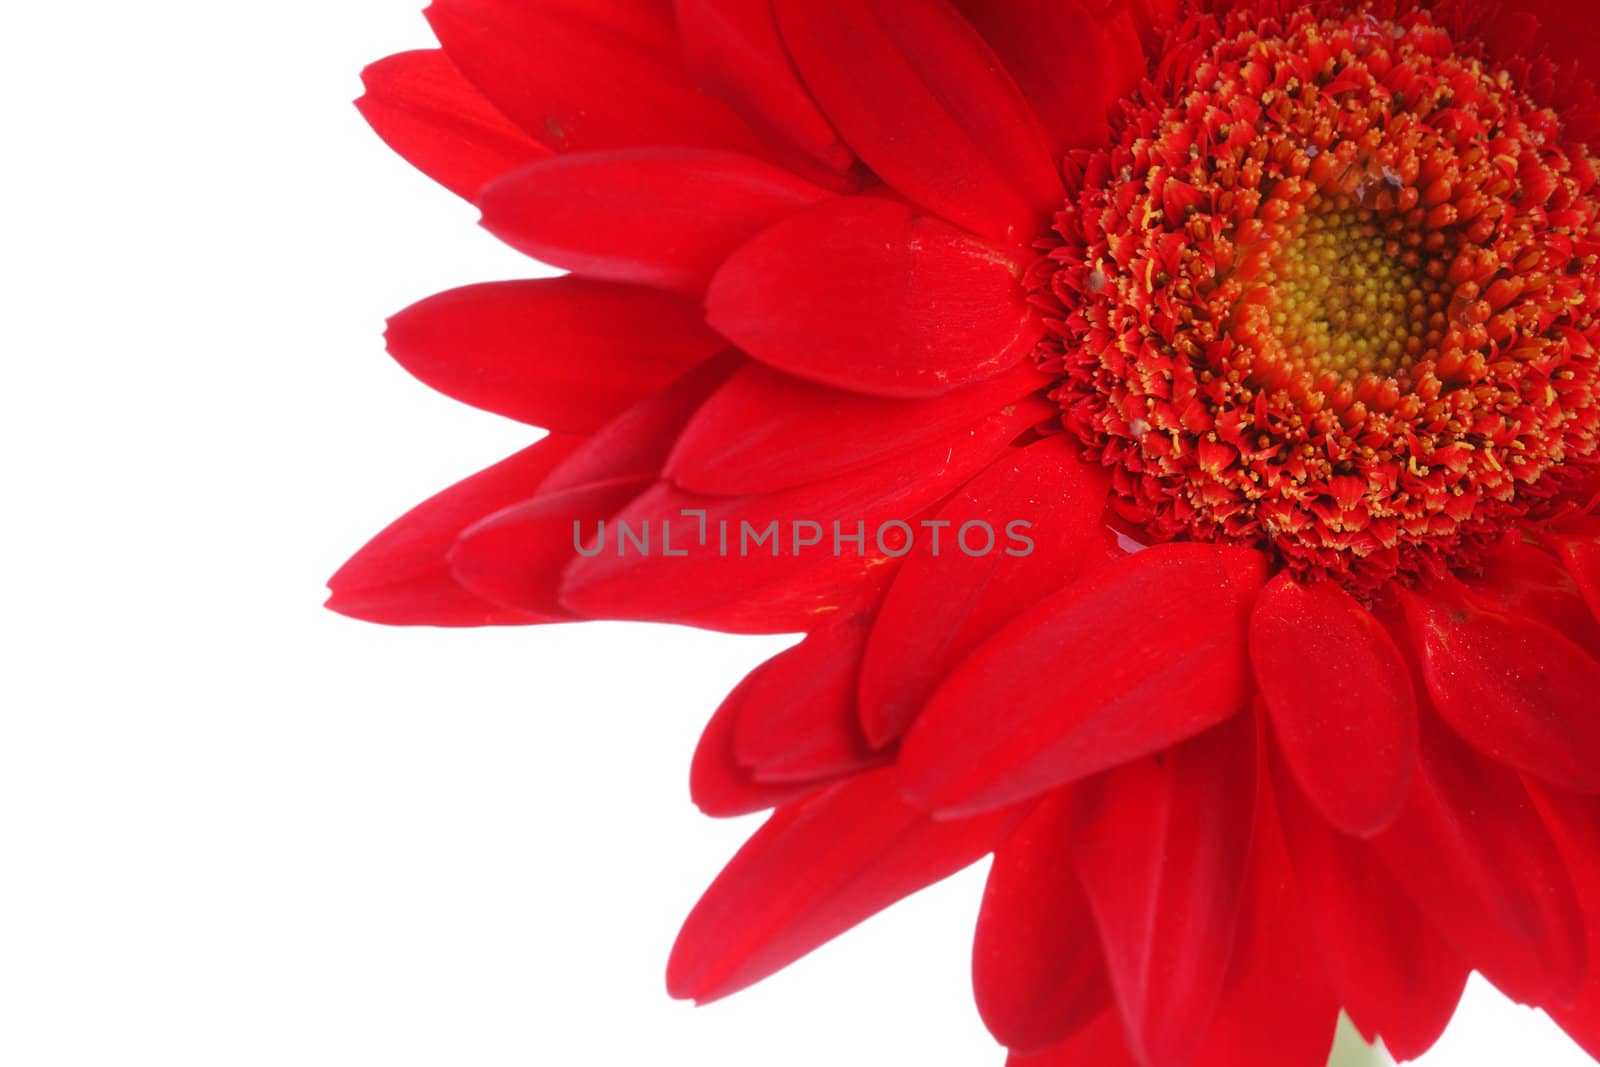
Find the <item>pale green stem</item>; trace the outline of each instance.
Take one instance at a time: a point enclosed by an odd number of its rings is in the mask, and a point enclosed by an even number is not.
[[[1329,1061],[1329,1067],[1389,1067],[1393,1062],[1381,1049],[1367,1045],[1347,1017],[1341,1016],[1334,1046]]]

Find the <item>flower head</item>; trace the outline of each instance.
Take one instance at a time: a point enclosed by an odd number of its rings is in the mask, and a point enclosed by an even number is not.
[[[1310,0],[653,0],[585,6],[551,0],[437,0],[428,13],[443,46],[370,67],[363,112],[400,153],[481,208],[490,231],[569,276],[472,286],[427,299],[390,321],[389,349],[413,374],[454,397],[552,431],[523,452],[439,494],[384,531],[333,577],[331,607],[376,622],[472,625],[639,618],[805,638],[752,672],[713,715],[690,770],[694,800],[714,816],[776,809],[689,916],[668,968],[671,992],[703,1002],[754,983],[892,902],[992,852],[972,965],[979,1011],[1017,1064],[1321,1064],[1340,1009],[1404,1058],[1432,1045],[1474,968],[1600,1053],[1600,515],[1600,107],[1588,78],[1600,13],[1564,0]]]
[[[1519,519],[1558,512],[1597,470],[1596,362],[1589,343],[1600,289],[1594,166],[1587,148],[1469,38],[1459,41],[1424,8],[1391,19],[1309,11],[1266,24],[1240,13],[1192,27],[1155,84],[1126,105],[1113,144],[1070,159],[1068,204],[1055,227],[1060,242],[1034,276],[1035,291],[1054,309],[1049,364],[1064,377],[1057,393],[1070,425],[1116,473],[1117,513],[1160,542],[1178,537],[1260,545],[1300,579],[1333,579],[1367,596],[1388,582],[1473,568]]]

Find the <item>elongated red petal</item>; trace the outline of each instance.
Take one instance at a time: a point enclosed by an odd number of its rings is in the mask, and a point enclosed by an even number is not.
[[[1034,346],[1042,328],[1026,306],[1018,279],[1023,260],[897,203],[869,198],[842,198],[821,204],[772,227],[735,252],[714,278],[706,299],[708,322],[752,356],[802,378],[875,395],[908,397],[931,396],[997,375],[1017,364]]]
[[[1257,777],[1253,722],[1244,716],[1156,758],[1134,762],[1083,783],[1077,791],[1073,855],[1100,931],[1111,981],[1135,1057],[1146,1065],[1183,1065],[1196,1052],[1215,1013],[1231,961],[1247,869]]]
[[[588,277],[641,284],[698,295],[730,253],[766,227],[828,196],[823,190],[772,165],[739,153],[683,148],[642,148],[563,155],[509,174],[486,188],[480,199],[485,227],[522,253]]]
[[[983,236],[1011,243],[1030,243],[1062,201],[1063,189],[1039,122],[991,49],[946,0],[836,0],[823,6],[807,0],[773,0],[780,30],[804,81],[838,131],[869,167],[912,201]]]
[[[592,433],[629,406],[720,350],[726,343],[707,328],[692,302],[646,289],[567,277],[479,284],[438,294],[408,308],[390,319],[387,337],[390,352],[403,367],[426,384],[460,401],[522,421],[574,433]]]
[[[401,52],[372,64],[361,73],[365,92],[355,105],[383,141],[429,177],[469,201],[493,178],[549,156],[550,152],[493,108],[447,59],[441,50]]]
[[[1421,658],[1424,677],[1438,711],[1467,741],[1494,758],[1562,787],[1588,792],[1600,791],[1600,717],[1594,713],[1600,686],[1600,664],[1565,636],[1543,623],[1480,609],[1459,585],[1449,582],[1425,594],[1405,597],[1407,615]]]
[[[767,664],[748,675],[723,702],[707,724],[695,751],[690,770],[690,797],[703,813],[715,817],[730,817],[748,814],[802,799],[834,781],[834,777],[813,781],[780,783],[758,782],[748,767],[738,761],[734,746],[734,735],[748,696],[759,683]]]
[[[1145,64],[1136,27],[1127,13],[1110,20],[1098,17],[1080,0],[1009,0],[1003,4],[985,0],[957,0],[957,5],[1001,57],[1044,124],[1052,146],[1058,154],[1071,147],[1099,147],[1109,136],[1109,114],[1113,104],[1132,93],[1143,76]]]
[[[1093,1022],[1110,1004],[1110,986],[1095,924],[1071,857],[1072,805],[1070,791],[1062,790],[1046,796],[995,853],[978,920],[973,949],[973,984],[979,1011],[994,1038],[1014,1051],[1036,1051],[1052,1046]]]
[[[1585,910],[1590,961],[1600,958],[1600,798],[1575,795],[1530,782],[1530,792],[1543,820],[1556,841]],[[1578,994],[1570,1004],[1550,1005],[1546,1009],[1555,1021],[1593,1056],[1600,1057],[1600,974],[1591,963],[1590,972]]]
[[[1258,600],[1251,620],[1250,648],[1256,679],[1289,766],[1307,795],[1333,824],[1350,835],[1369,836],[1391,823],[1407,795],[1417,759],[1417,714],[1412,677],[1398,647],[1376,619],[1347,593],[1331,582],[1302,586],[1286,574],[1273,581]]]
[[[768,661],[743,696],[743,705],[734,732],[734,757],[749,769],[757,782],[781,783],[810,782],[862,770],[884,761],[862,738],[857,715],[856,682],[871,619],[853,616],[826,622],[795,647]]]
[[[510,610],[474,595],[452,577],[446,557],[462,531],[487,515],[533,495],[552,469],[582,443],[579,438],[551,434],[511,457],[447,489],[409,511],[373,538],[329,579],[329,609],[355,618],[394,625],[476,626],[524,624],[551,620],[551,615]]]
[[[886,768],[844,782],[812,798],[778,810],[729,863],[687,918],[668,963],[667,986],[673,997],[707,1002],[729,995],[777,971],[903,897],[956,872],[988,853],[1015,824],[1017,813],[1005,812],[968,820],[936,821],[898,801],[892,769]]]
[[[1470,969],[1434,928],[1426,911],[1408,896],[1369,845],[1333,831],[1282,772],[1279,804],[1303,909],[1316,938],[1317,951],[1352,1022],[1370,1039],[1382,1038],[1389,1051],[1402,1061],[1418,1058],[1438,1040],[1454,1012]]]
[[[881,747],[900,737],[945,677],[982,642],[1020,614],[1071,581],[1088,560],[1091,541],[1101,534],[1109,477],[1080,458],[1072,444],[1059,435],[1006,454],[943,507],[933,522],[942,523],[943,551],[914,554],[898,574],[875,624],[861,678],[862,725],[870,742]],[[970,555],[965,542],[981,550],[990,530],[1003,549]]]
[[[1192,1067],[1326,1067],[1341,1006],[1315,950],[1302,895],[1289,860],[1265,759],[1261,759],[1247,874],[1227,980],[1220,1006]]]
[[[825,184],[847,181],[857,162],[800,82],[780,37],[769,0],[674,0],[678,26],[691,69],[701,84],[719,95],[773,148],[782,163]]]
[[[677,145],[748,150],[756,144],[748,129],[722,101],[694,85],[682,63],[669,4],[619,0],[435,0],[425,14],[452,62],[502,113],[554,151],[591,151],[645,145]]]
[[[1556,542],[1561,558],[1589,607],[1593,619],[1600,620],[1600,520],[1589,520],[1595,530],[1556,538]]]
[[[1573,569],[1570,555],[1563,551],[1565,536],[1552,533],[1547,536],[1555,554],[1524,542],[1497,552],[1484,561],[1482,574],[1462,578],[1476,603],[1496,613],[1539,621],[1556,629],[1594,657],[1600,657],[1600,615],[1593,611],[1578,576],[1581,568]]]
[[[1032,1053],[1015,1052],[1008,1056],[1005,1067],[1143,1067],[1128,1049],[1121,1018],[1115,1010],[1111,1010],[1063,1041],[1043,1051]]]
[[[1462,957],[1511,998],[1531,1005],[1570,1001],[1584,978],[1587,960],[1583,914],[1559,853],[1517,774],[1477,755],[1429,715],[1423,715],[1422,757],[1408,802],[1391,828],[1373,839],[1372,845],[1402,886]]]
[[[730,495],[772,492],[848,473],[892,456],[974,421],[1048,385],[1049,379],[1026,361],[997,378],[925,400],[873,397],[803,381],[759,363],[748,366],[711,398],[686,428],[666,468],[666,475],[682,488],[695,492]]]
[[[865,549],[860,555],[851,541],[834,553],[830,539],[833,521],[842,524],[841,538],[854,538],[857,519],[846,519],[821,495],[805,502],[804,519],[794,519],[775,498],[716,498],[685,493],[658,482],[610,521],[587,557],[572,561],[563,579],[561,600],[576,613],[598,618],[669,622],[734,633],[787,633],[801,631],[826,615],[870,610],[883,593],[893,561],[872,546],[873,521],[865,522]],[[822,540],[812,543],[820,526]]]
[[[1023,615],[984,643],[945,680],[906,737],[899,764],[907,798],[929,810],[957,814],[1003,805],[1155,751],[1207,729],[1244,707],[1251,689],[1245,637],[1250,607],[1265,578],[1266,560],[1253,550],[1169,543],[1093,572]]]
[[[571,615],[558,599],[562,574],[570,562],[600,535],[605,523],[654,483],[677,433],[707,395],[717,388],[740,362],[735,354],[725,353],[690,370],[666,388],[640,401],[566,456],[549,474],[533,498],[500,511],[465,531],[449,556],[454,579],[481,596],[509,607],[555,615]]]
[[[680,433],[694,414],[747,361],[730,349],[696,365],[666,387],[642,399],[606,424],[555,468],[540,489],[546,492],[602,483],[658,479]]]
[[[650,481],[634,479],[578,486],[538,495],[528,501],[505,508],[467,529],[447,557],[452,580],[486,601],[506,608],[571,619],[579,616],[560,599],[560,584],[565,568],[596,536],[596,531],[649,487]]]
[[[893,522],[913,527],[926,509],[964,483],[1023,431],[1045,417],[1048,404],[1030,403],[856,473],[776,493],[745,497],[714,497],[689,494],[663,483],[646,493],[618,519],[614,534],[600,554],[574,562],[568,575],[563,599],[577,612],[590,616],[681,622],[737,632],[790,632],[809,629],[826,613],[864,608],[878,599],[901,552],[906,533]],[[649,554],[620,537],[624,524],[636,534],[648,528],[656,540]],[[670,535],[672,556],[665,555],[663,531]]]

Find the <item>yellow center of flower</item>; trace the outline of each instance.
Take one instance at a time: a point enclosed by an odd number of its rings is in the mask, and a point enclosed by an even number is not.
[[[1050,237],[1048,263],[1031,278],[1035,298],[1056,320],[1039,358],[1057,376],[1065,423],[1114,474],[1115,512],[1137,537],[1258,544],[1303,578],[1331,577],[1364,594],[1392,581],[1471,565],[1517,521],[1557,511],[1600,469],[1600,203],[1590,154],[1472,43],[1462,44],[1418,11],[1396,22],[1360,17],[1201,21],[1172,44],[1159,80],[1125,105],[1112,148],[1068,157],[1069,198]]]
[[[1373,212],[1347,203],[1322,202],[1313,203],[1260,281],[1271,297],[1265,303],[1241,310],[1241,328],[1259,330],[1278,343],[1276,357],[1291,373],[1321,378],[1325,373],[1355,383],[1364,372],[1392,376],[1410,368],[1415,358],[1438,343],[1438,336],[1429,337],[1430,298],[1440,308],[1444,301],[1437,284],[1403,260],[1400,244],[1385,236]]]

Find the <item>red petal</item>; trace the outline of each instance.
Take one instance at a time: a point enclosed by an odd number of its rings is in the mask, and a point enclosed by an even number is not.
[[[1590,609],[1592,620],[1600,620],[1600,521],[1593,521],[1595,532],[1556,537],[1555,544],[1563,561]]]
[[[693,86],[682,64],[669,4],[621,0],[435,0],[425,14],[453,64],[504,114],[554,151],[591,151],[645,145],[751,148],[755,142],[748,129],[723,102]]]
[[[1006,1059],[1006,1067],[1143,1067],[1128,1050],[1121,1019],[1115,1011],[1108,1011],[1092,1023],[1061,1043],[1039,1053],[1013,1053]]]
[[[484,600],[509,608],[570,619],[580,617],[563,603],[559,594],[563,571],[585,546],[592,543],[598,529],[649,487],[647,479],[585,485],[539,495],[529,501],[503,509],[467,529],[447,558],[453,580]]]
[[[984,236],[1012,243],[1031,243],[1063,201],[1064,190],[1038,121],[988,45],[948,3],[923,0],[837,0],[821,6],[812,0],[774,0],[773,10],[794,61],[810,91],[843,137],[871,169],[914,202]]]
[[[1004,61],[1044,123],[1057,155],[1072,147],[1099,147],[1109,138],[1109,114],[1113,105],[1133,92],[1144,75],[1145,64],[1136,28],[1127,14],[1108,23],[1092,15],[1080,0],[1010,0],[1004,4],[985,0],[956,0],[958,6]]]
[[[1341,588],[1330,582],[1302,586],[1285,574],[1270,584],[1259,598],[1251,621],[1250,648],[1256,678],[1288,763],[1306,794],[1337,828],[1358,836],[1371,836],[1392,821],[1406,797],[1417,758],[1417,715],[1413,681],[1399,649],[1377,620]]]
[[[691,67],[703,86],[717,93],[770,145],[776,147],[784,164],[828,184],[840,182],[856,165],[854,154],[846,147],[800,83],[778,31],[769,0],[675,0],[678,27]]]
[[[390,352],[407,370],[428,385],[463,402],[519,420],[575,433],[592,433],[618,413],[718,351],[725,343],[706,327],[691,302],[645,289],[566,277],[474,285],[438,294],[410,307],[390,319],[387,337]]]
[[[803,378],[879,396],[930,396],[997,375],[1018,363],[1035,345],[1042,329],[1027,307],[1018,279],[1022,261],[934,219],[915,216],[909,207],[883,200],[843,197],[819,205],[770,228],[736,251],[714,278],[707,296],[707,321],[751,355]]]
[[[1253,722],[1241,715],[1237,720],[1154,759],[1141,760],[1084,783],[1078,791],[1073,854],[1100,931],[1111,981],[1133,1051],[1142,1064],[1186,1064],[1198,1047],[1214,1015],[1229,968],[1247,868],[1257,776]]]
[[[1488,755],[1557,785],[1585,792],[1600,792],[1600,717],[1594,713],[1600,686],[1600,663],[1556,630],[1539,622],[1479,609],[1458,583],[1447,583],[1425,595],[1406,595],[1406,612],[1422,661],[1423,675],[1438,711],[1464,738]]]
[[[761,677],[764,667],[758,667],[726,698],[708,723],[700,739],[691,764],[690,777],[691,799],[706,814],[715,817],[732,817],[751,813],[804,798],[830,782],[768,783],[757,782],[747,767],[738,761],[734,748],[734,735],[748,696]]]
[[[761,364],[750,364],[712,397],[686,428],[666,468],[666,475],[682,488],[695,492],[730,495],[772,492],[858,470],[971,423],[1049,384],[1048,378],[1026,361],[992,381],[965,387],[926,401],[872,397],[806,382]]]
[[[1487,557],[1481,576],[1462,578],[1475,602],[1497,613],[1539,621],[1555,628],[1594,656],[1600,656],[1600,617],[1589,608],[1577,571],[1562,560],[1563,535],[1551,533],[1547,535],[1556,556],[1524,541]]]
[[[465,533],[449,557],[455,579],[483,597],[506,606],[556,615],[571,615],[558,600],[562,574],[581,548],[595,537],[597,529],[653,483],[680,428],[701,403],[738,366],[739,358],[731,353],[699,365],[670,386],[636,404],[569,455],[551,471],[534,498],[494,514]]]
[[[982,645],[945,680],[907,736],[899,762],[907,797],[920,806],[955,815],[1007,804],[1160,749],[1209,728],[1242,708],[1250,697],[1246,637],[1249,608],[1265,577],[1266,561],[1254,551],[1194,544],[1167,544],[1097,570],[1027,612]]]
[[[854,616],[822,625],[797,646],[779,654],[761,667],[744,694],[734,736],[735,759],[750,769],[756,781],[774,783],[812,782],[865,769],[883,761],[861,737],[856,708],[855,690],[870,619]]]
[[[1566,793],[1530,783],[1530,792],[1545,824],[1558,844],[1585,908],[1590,959],[1600,958],[1600,878],[1600,799]],[[1593,967],[1572,1005],[1547,1005],[1547,1010],[1559,1025],[1592,1056],[1600,1057],[1600,974]]]
[[[1070,582],[1087,560],[1090,546],[1103,530],[1103,511],[1109,480],[1104,471],[1077,457],[1074,444],[1059,435],[1006,454],[942,508],[935,521],[945,523],[943,552],[912,555],[897,575],[873,631],[861,680],[862,723],[869,741],[880,747],[900,737],[943,679],[982,642],[1028,608]],[[1007,549],[973,557],[961,549],[960,532],[968,523],[987,523]],[[984,526],[978,526],[976,548],[984,544]],[[1026,529],[1011,530],[1015,522],[1031,523]],[[1013,531],[1028,541],[1013,540]]]
[[[484,226],[516,249],[545,262],[590,277],[700,294],[729,254],[766,227],[828,196],[823,190],[767,163],[738,153],[681,148],[644,148],[564,155],[510,174],[486,188],[481,199]]]
[[[851,779],[803,802],[779,809],[730,862],[687,918],[669,961],[667,978],[670,995],[703,1003],[724,997],[768,976],[903,897],[955,873],[988,853],[1015,823],[1016,813],[1007,812],[970,820],[936,821],[901,804],[896,798],[893,770],[888,768]]]
[[[1370,846],[1332,831],[1286,779],[1277,793],[1304,911],[1315,934],[1320,956],[1351,1019],[1369,1039],[1380,1037],[1401,1062],[1419,1057],[1439,1039],[1456,1008],[1470,969],[1434,928],[1425,912],[1410,899]]]
[[[336,612],[368,621],[397,625],[473,626],[521,624],[548,621],[550,617],[505,609],[471,594],[451,577],[446,557],[461,531],[488,514],[532,495],[553,467],[582,443],[579,439],[552,434],[511,457],[447,489],[409,511],[373,538],[328,580],[331,595],[326,605]]]
[[[355,104],[376,133],[401,156],[437,182],[464,198],[473,199],[483,186],[500,175],[549,156],[549,150],[533,140],[491,106],[439,50],[421,50],[393,55],[368,66],[361,74],[366,92]]]
[[[1093,1022],[1111,1004],[1108,979],[1094,921],[1070,855],[1072,809],[1069,790],[1048,795],[996,852],[986,885],[973,948],[973,983],[979,1011],[994,1038],[1014,1051],[1036,1051],[1057,1043]]]
[[[1300,890],[1289,861],[1271,785],[1261,759],[1255,820],[1250,843],[1248,872],[1228,978],[1220,1007],[1193,1067],[1326,1067],[1341,1006],[1315,951]]]
[[[890,528],[880,549],[876,534],[890,522],[914,524],[929,506],[958,487],[1026,428],[1044,417],[1047,405],[1032,403],[860,472],[774,494],[727,498],[692,495],[663,484],[651,490],[617,519],[636,532],[649,528],[657,538],[653,558],[614,536],[599,556],[576,561],[569,572],[563,599],[581,615],[679,622],[738,632],[789,632],[812,628],[821,614],[864,606],[876,600],[889,577],[902,534]],[[665,558],[661,543],[663,529],[670,531],[673,553],[688,552],[686,557]],[[864,548],[834,538],[835,522],[845,538],[864,530]],[[754,540],[775,526],[781,542]],[[802,542],[821,537],[820,544],[795,549],[797,534]]]
[[[1585,976],[1584,919],[1560,856],[1516,774],[1473,753],[1430,716],[1423,716],[1422,757],[1409,801],[1392,827],[1372,840],[1374,848],[1401,884],[1466,961],[1512,998],[1531,1005],[1569,1001]]]
[[[540,491],[549,492],[600,483],[641,480],[653,483],[661,474],[664,463],[687,422],[720,387],[747,362],[730,349],[694,367],[665,388],[644,398],[607,424],[551,472]]]

